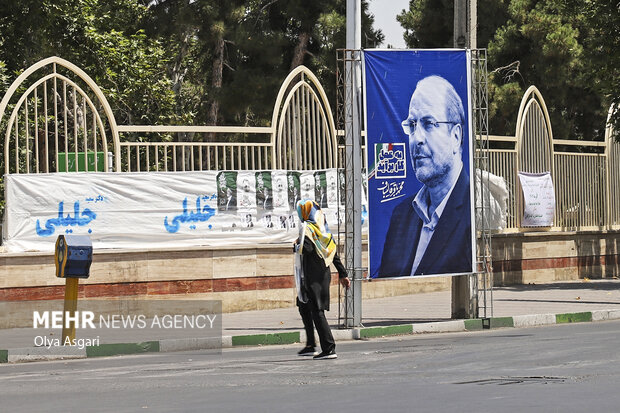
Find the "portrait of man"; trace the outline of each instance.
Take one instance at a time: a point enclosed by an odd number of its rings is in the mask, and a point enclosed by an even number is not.
[[[254,227],[254,225],[251,214],[246,214],[244,220],[244,225],[246,228],[250,228]]]
[[[464,106],[461,98],[451,83],[441,76],[431,75],[419,80],[410,98],[408,114],[401,124],[402,131],[408,138],[409,160],[416,179],[423,185],[415,194],[402,198],[394,208],[389,222],[377,277],[395,277],[440,274],[466,273],[472,271],[472,239],[470,193],[470,180],[468,171],[463,162],[464,132],[467,122]]]
[[[271,171],[272,176],[273,188],[272,192],[273,198],[273,205],[274,209],[281,211],[289,209],[288,191],[287,182],[287,177],[286,172],[278,171]]]
[[[315,195],[315,178],[313,173],[309,172],[301,172],[300,177],[301,199],[313,199]]]
[[[314,194],[314,198],[321,208],[328,208],[327,182],[326,171],[318,171],[314,173],[315,189]]]
[[[346,205],[345,204],[346,188],[346,183],[345,174],[343,169],[339,169],[338,172],[338,190],[339,204],[342,206]]]
[[[287,186],[288,194],[289,210],[295,210],[297,201],[301,200],[301,182],[300,178],[301,174],[295,171],[287,171]]]
[[[230,188],[226,188],[226,199],[225,210],[232,210],[236,209],[236,204],[237,204],[235,195],[234,191]]]
[[[288,227],[291,228],[296,228],[296,215],[292,214],[290,214],[288,218]]]
[[[272,228],[274,227],[274,223],[273,223],[271,214],[267,214],[264,218],[264,226],[267,228]]]
[[[235,212],[237,209],[237,171],[221,171],[216,178],[217,186],[218,211],[225,212]]]
[[[272,179],[271,172],[267,171],[255,172],[256,192],[256,203],[258,208],[264,210],[272,210],[274,197],[273,196]]]
[[[328,190],[327,191],[328,205],[334,207],[338,206],[338,197],[339,193],[337,185],[337,171],[329,171],[326,173],[328,181],[327,186]]]

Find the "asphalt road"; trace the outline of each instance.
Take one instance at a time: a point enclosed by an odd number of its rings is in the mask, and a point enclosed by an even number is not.
[[[219,355],[205,355],[198,352],[175,353],[0,366],[0,411],[88,412],[184,411],[243,412],[251,411],[288,412],[320,411],[329,412],[363,412],[367,411],[440,412],[617,412],[620,405],[620,334],[620,320],[530,328],[402,337],[338,343],[338,360],[316,361],[294,355],[299,346],[271,346],[262,348],[226,349]]]

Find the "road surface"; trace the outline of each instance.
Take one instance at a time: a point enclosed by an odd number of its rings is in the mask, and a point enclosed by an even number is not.
[[[0,365],[0,406],[2,411],[105,412],[169,411],[258,412],[294,412],[315,411],[336,412],[391,411],[416,412],[551,412],[617,412],[620,405],[620,334],[620,320],[529,328],[397,337],[338,343],[338,359],[319,361],[295,356],[300,345],[224,349],[221,355],[206,355],[199,352],[172,353],[9,365]]]

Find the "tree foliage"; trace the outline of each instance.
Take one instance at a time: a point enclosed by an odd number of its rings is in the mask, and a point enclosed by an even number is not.
[[[453,0],[410,0],[409,9],[396,17],[405,31],[404,34],[404,39],[408,47],[418,48],[441,47],[452,47],[453,43],[453,20],[447,17],[453,16],[454,8],[454,4]]]
[[[620,20],[619,5],[609,0],[572,0],[567,2],[562,0],[478,0],[478,47],[488,49],[489,66],[490,128],[492,134],[514,134],[517,112],[522,95],[530,85],[536,85],[541,92],[549,109],[554,135],[560,138],[603,139],[606,114],[610,104],[618,101],[618,49]],[[411,0],[409,9],[398,17],[406,32],[405,39],[410,47],[452,47],[453,15],[452,2],[421,0]]]
[[[0,62],[4,62],[9,82],[20,72],[42,58],[57,55],[74,63],[86,71],[102,89],[109,101],[119,124],[217,124],[264,125],[270,122],[274,102],[281,83],[292,68],[300,64],[306,65],[318,75],[330,98],[335,100],[336,49],[345,47],[345,0],[226,0],[4,0],[0,5]],[[372,27],[373,19],[367,10],[367,0],[363,0],[363,42],[374,46],[381,43],[383,35]]]
[[[165,75],[167,59],[161,46],[156,40],[148,38],[141,27],[148,10],[131,0],[5,0],[0,5],[0,61],[4,62],[11,81],[22,71],[39,60],[54,55],[64,58],[78,65],[90,75],[101,88],[109,101],[119,123],[156,123],[169,120],[173,113],[173,101],[168,80]]]
[[[335,88],[336,48],[345,48],[345,0],[323,0],[312,2],[301,0],[255,0],[239,2],[231,1],[225,5],[211,1],[193,2],[186,0],[158,0],[150,4],[153,21],[149,35],[160,40],[171,57],[170,74],[175,85],[177,108],[192,114],[192,121],[196,123],[239,124],[256,126],[269,124],[276,96],[282,82],[291,69],[301,64],[306,65],[318,75],[331,100],[335,100]],[[367,12],[367,2],[363,1],[363,29],[368,43],[377,44],[383,40],[382,32],[372,29],[373,19]],[[214,103],[218,106],[217,115],[209,111]],[[218,70],[212,65],[219,61]]]
[[[404,10],[397,18],[404,30],[404,38],[408,47],[422,48],[443,47],[453,48],[454,0],[409,0],[409,10]],[[498,27],[502,25],[507,19],[507,5],[509,0],[478,0],[477,15],[478,24],[477,37],[478,47],[485,47],[493,36]]]
[[[592,89],[600,95],[604,107],[613,107],[611,122],[614,128],[616,140],[620,140],[620,11],[620,3],[616,0],[567,0],[567,9],[579,23],[583,45],[583,60],[588,72],[592,73]]]

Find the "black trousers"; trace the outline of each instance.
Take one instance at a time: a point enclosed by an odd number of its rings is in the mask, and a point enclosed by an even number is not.
[[[319,310],[316,305],[311,299],[306,303],[297,302],[299,310],[304,326],[307,338],[307,346],[316,347],[313,324],[317,331],[319,338],[322,352],[329,352],[335,349],[335,343],[328,323],[325,316],[324,310]]]

